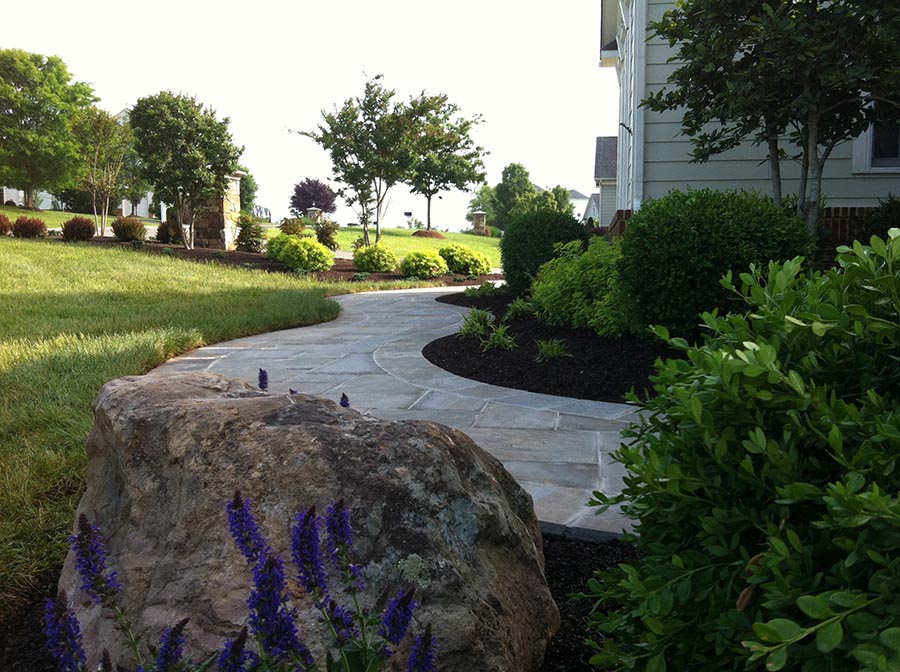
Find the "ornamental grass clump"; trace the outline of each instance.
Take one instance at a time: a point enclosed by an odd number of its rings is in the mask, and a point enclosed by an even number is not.
[[[622,494],[611,498],[596,491],[593,503],[601,511],[618,504],[635,523],[633,541],[645,557],[600,574],[588,585],[588,597],[600,606],[590,618],[598,634],[591,663],[602,670],[677,671],[738,670],[891,670],[900,664],[900,533],[900,356],[900,229],[891,229],[889,239],[839,248],[838,269],[806,274],[802,258],[750,268],[737,283],[729,273],[721,286],[735,297],[736,312],[723,316],[703,314],[707,337],[696,346],[658,327],[657,334],[687,357],[661,362],[653,381],[657,396],[646,401],[640,420],[624,432],[628,441],[614,456],[626,469]]]
[[[485,337],[496,319],[491,312],[479,309],[472,309],[464,318],[463,323],[460,328],[458,334],[462,338],[480,338]]]
[[[72,544],[82,589],[96,605],[111,612],[140,672],[201,672],[215,668],[221,672],[379,672],[407,636],[417,607],[414,588],[401,589],[379,616],[360,606],[359,594],[365,587],[361,571],[352,559],[353,532],[348,508],[342,499],[329,505],[324,518],[317,514],[315,506],[295,516],[290,548],[298,582],[319,613],[330,634],[337,659],[327,650],[324,661],[317,660],[302,640],[296,624],[296,614],[285,565],[266,540],[252,511],[252,502],[237,490],[226,506],[229,532],[252,572],[252,587],[247,602],[248,622],[234,638],[226,640],[220,650],[199,662],[184,659],[184,631],[188,618],[163,631],[157,647],[146,647],[134,636],[128,616],[117,604],[117,596],[122,589],[115,572],[110,570],[104,541],[98,529],[82,514]],[[64,591],[56,599],[46,600],[44,622],[48,646],[61,672],[88,672],[80,627]],[[434,672],[437,646],[429,624],[413,643],[404,669],[408,672]],[[353,603],[352,609],[338,603],[329,586],[329,573],[339,575]],[[126,669],[117,662],[115,669],[108,651],[102,651],[99,669],[103,672]]]

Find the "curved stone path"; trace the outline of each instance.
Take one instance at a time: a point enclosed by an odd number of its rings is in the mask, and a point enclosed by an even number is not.
[[[455,376],[428,362],[420,353],[426,343],[457,331],[467,309],[436,302],[433,297],[454,290],[443,288],[361,293],[336,297],[343,309],[338,319],[328,323],[268,333],[207,346],[165,363],[157,371],[207,371],[256,383],[259,367],[268,370],[270,393],[287,393],[289,389],[337,400],[346,392],[353,408],[382,419],[397,420],[411,419],[436,421],[467,433],[483,448],[498,458],[534,499],[536,513],[545,530],[581,538],[596,539],[620,534],[629,522],[616,510],[598,517],[586,504],[593,491],[620,492],[624,468],[610,460],[610,453],[619,447],[621,429],[636,416],[635,407],[623,404],[587,401],[502,388]]]

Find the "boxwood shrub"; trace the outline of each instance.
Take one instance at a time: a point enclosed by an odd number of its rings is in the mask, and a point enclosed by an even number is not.
[[[334,254],[327,248],[313,239],[294,236],[285,236],[286,240],[280,245],[277,260],[289,266],[297,271],[306,273],[310,272],[327,271],[334,265]]]
[[[587,239],[585,229],[572,217],[556,210],[542,209],[528,210],[513,218],[500,241],[502,265],[507,283],[511,291],[516,294],[521,294],[528,290],[541,265],[553,258],[554,244]]]
[[[62,227],[62,236],[65,241],[86,241],[91,239],[95,234],[95,224],[91,219],[76,216],[66,221]]]
[[[450,272],[462,275],[482,275],[490,273],[491,269],[490,260],[485,254],[460,244],[451,244],[440,248],[439,253],[444,260]]]
[[[390,273],[395,271],[398,265],[398,261],[396,256],[393,251],[379,244],[367,246],[360,246],[354,251],[353,258],[354,265],[359,271],[371,273]]]
[[[403,260],[400,266],[400,270],[403,275],[409,277],[416,277],[424,279],[432,278],[447,274],[448,270],[447,264],[441,255],[436,250],[420,250],[408,254]]]
[[[609,498],[595,492],[595,506],[622,503],[625,514],[636,522],[634,541],[646,557],[600,574],[590,584],[588,598],[619,605],[606,614],[596,608],[590,620],[603,635],[590,662],[601,669],[704,671],[711,670],[883,670],[897,668],[900,648],[900,417],[900,322],[900,231],[893,229],[887,242],[874,238],[870,247],[839,248],[838,269],[806,275],[800,259],[758,267],[723,285],[740,300],[741,314],[703,318],[710,334],[696,347],[657,329],[671,346],[685,351],[686,359],[662,363],[653,382],[658,396],[647,401],[640,421],[625,432],[629,441],[614,456],[627,470],[622,496]]]
[[[635,328],[641,330],[652,324],[663,325],[679,335],[696,335],[699,313],[717,308],[728,309],[730,296],[718,281],[729,270],[738,273],[746,271],[752,263],[789,259],[810,254],[814,246],[801,220],[784,212],[769,198],[756,192],[704,190],[671,191],[660,199],[648,199],[630,221],[623,237],[620,279],[627,310]]]
[[[12,232],[13,236],[21,238],[42,238],[48,235],[47,227],[44,221],[38,218],[21,216],[16,219],[12,226]]]

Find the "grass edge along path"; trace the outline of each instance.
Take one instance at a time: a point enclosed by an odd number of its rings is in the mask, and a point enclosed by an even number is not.
[[[288,275],[185,261],[132,251],[84,245],[0,239],[0,618],[23,599],[42,577],[58,567],[67,549],[67,538],[84,485],[86,461],[84,445],[93,420],[90,406],[103,383],[121,376],[143,374],[171,357],[207,344],[278,329],[310,325],[335,319],[341,308],[327,296],[376,288],[374,283],[336,283],[326,285]],[[386,289],[432,284],[404,281],[377,288]]]
[[[440,232],[446,239],[413,236],[414,230],[410,229],[382,229],[382,238],[379,244],[383,245],[391,249],[401,261],[411,252],[420,250],[431,249],[437,251],[441,248],[451,244],[459,244],[481,252],[487,255],[490,260],[492,267],[499,268],[501,264],[499,244],[499,238],[456,232]],[[339,227],[337,234],[339,249],[345,251],[352,252],[352,246],[355,240],[362,235],[362,227]],[[370,239],[374,242],[374,227],[370,227]]]

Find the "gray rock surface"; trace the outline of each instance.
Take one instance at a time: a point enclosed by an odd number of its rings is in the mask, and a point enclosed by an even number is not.
[[[291,569],[289,547],[291,521],[297,512],[343,497],[352,508],[356,556],[365,571],[367,588],[361,602],[373,605],[382,590],[414,582],[421,605],[411,630],[419,633],[429,621],[440,640],[439,669],[470,672],[538,670],[549,638],[558,630],[559,616],[544,579],[541,537],[530,497],[497,461],[462,433],[431,422],[383,422],[316,397],[271,395],[213,374],[189,373],[124,378],[105,384],[95,403],[95,424],[88,441],[88,488],[77,510],[106,532],[112,565],[124,586],[120,599],[145,641],[156,642],[163,628],[188,615],[188,652],[197,658],[220,647],[224,637],[233,637],[246,620],[251,572],[228,534],[225,504],[237,488],[249,499],[270,543]],[[126,656],[110,621],[80,590],[71,552],[59,583],[73,598],[93,663],[103,646],[118,656]],[[308,599],[296,599],[302,637],[322,656],[322,627]],[[409,635],[397,658],[409,647]]]

